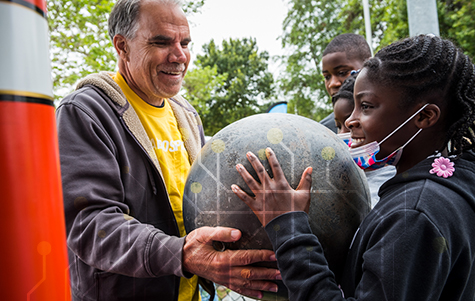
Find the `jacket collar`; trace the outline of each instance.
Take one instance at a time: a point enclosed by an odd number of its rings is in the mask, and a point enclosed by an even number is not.
[[[161,173],[159,162],[149,138],[138,117],[134,109],[128,102],[119,85],[111,77],[116,73],[103,71],[98,73],[88,75],[78,83],[76,89],[80,89],[86,85],[92,85],[102,90],[117,107],[115,108],[121,118],[122,117],[125,123],[131,132],[146,151],[154,163],[154,164]],[[190,160],[190,164],[194,162],[198,155],[204,143],[204,134],[201,120],[195,109],[183,98],[178,95],[170,99],[170,105],[175,115],[179,129],[184,139],[184,143],[189,155]]]

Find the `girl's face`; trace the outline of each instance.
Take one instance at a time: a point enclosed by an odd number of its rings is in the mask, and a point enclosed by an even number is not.
[[[352,113],[354,106],[353,100],[351,99],[343,98],[339,98],[335,103],[333,108],[334,112],[335,120],[335,124],[338,129],[338,133],[347,133],[351,131],[345,126],[345,122]]]
[[[380,142],[405,121],[417,110],[414,109],[402,110],[397,106],[402,97],[402,92],[395,88],[379,85],[369,80],[367,76],[367,70],[365,67],[357,77],[354,89],[354,109],[350,117],[346,120],[345,125],[350,129],[352,141],[351,147],[357,147],[375,141]],[[417,126],[413,122],[409,122],[400,129],[384,142],[380,146],[380,151],[375,158],[382,159],[390,154],[409,140],[418,130]]]

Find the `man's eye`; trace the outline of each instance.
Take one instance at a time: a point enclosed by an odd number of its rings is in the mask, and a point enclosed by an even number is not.
[[[330,80],[331,76],[329,75],[324,75],[324,77],[325,81],[326,81]]]

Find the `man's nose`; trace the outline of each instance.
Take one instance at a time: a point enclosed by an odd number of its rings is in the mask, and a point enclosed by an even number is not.
[[[185,50],[181,44],[175,44],[172,48],[169,55],[169,62],[174,63],[185,63],[187,59],[185,52]]]

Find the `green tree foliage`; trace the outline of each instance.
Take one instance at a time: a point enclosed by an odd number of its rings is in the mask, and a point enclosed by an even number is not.
[[[80,0],[71,1],[63,0],[51,0],[47,1],[50,32],[50,51],[52,64],[53,82],[53,86],[56,98],[69,93],[72,85],[79,79],[96,70],[114,70],[115,66],[115,52],[107,33],[107,17],[114,3],[107,0],[92,1]]]
[[[268,70],[269,54],[265,51],[259,53],[255,38],[245,38],[243,39],[231,39],[223,41],[220,49],[213,40],[203,46],[204,54],[198,55],[195,64],[197,68],[189,71],[185,79],[184,88],[186,92],[186,96],[197,109],[202,118],[205,130],[207,135],[213,135],[222,128],[231,123],[248,116],[264,111],[267,107],[268,100],[274,96],[273,76]]]
[[[338,15],[339,10],[337,1],[291,0],[289,10],[283,24],[284,31],[282,37],[282,45],[290,50],[291,55],[285,58],[286,68],[284,75],[280,79],[280,88],[289,99],[288,106],[289,112],[294,112],[300,115],[317,119],[324,117],[329,108],[327,95],[324,87],[320,64],[322,51],[338,30],[340,22]]]
[[[223,86],[227,76],[227,74],[217,74],[217,66],[210,67],[209,65],[203,68],[196,68],[188,71],[183,84],[184,92],[184,97],[191,102],[196,109],[200,114],[200,116],[208,116],[210,113],[210,107],[208,104],[212,99],[216,99],[218,95],[218,88]]]
[[[73,84],[88,74],[100,71],[114,71],[116,67],[116,53],[108,34],[107,19],[115,1],[109,0],[47,0],[48,18],[50,33],[50,50],[52,65],[52,76],[55,99],[59,99],[71,92]],[[185,2],[184,9],[186,13],[196,13],[203,5],[205,0],[190,0]]]
[[[441,33],[441,36],[452,39],[455,42],[464,50],[465,54],[469,55],[473,59],[475,59],[475,12],[475,2],[472,0],[448,0],[444,1],[437,1],[438,7],[439,24]]]
[[[280,86],[289,100],[290,111],[295,110],[298,114],[318,120],[322,119],[331,109],[330,100],[325,90],[320,68],[321,54],[328,43],[334,36],[344,33],[354,33],[365,35],[362,1],[358,0],[289,0],[289,11],[283,25],[282,46],[290,49],[291,55],[283,59],[286,65],[286,74],[279,79]],[[460,46],[470,57],[475,58],[475,17],[475,2],[471,0],[437,0],[440,33],[442,37],[450,39]],[[375,52],[395,41],[409,36],[409,32],[406,0],[369,0],[371,19],[373,48]]]

